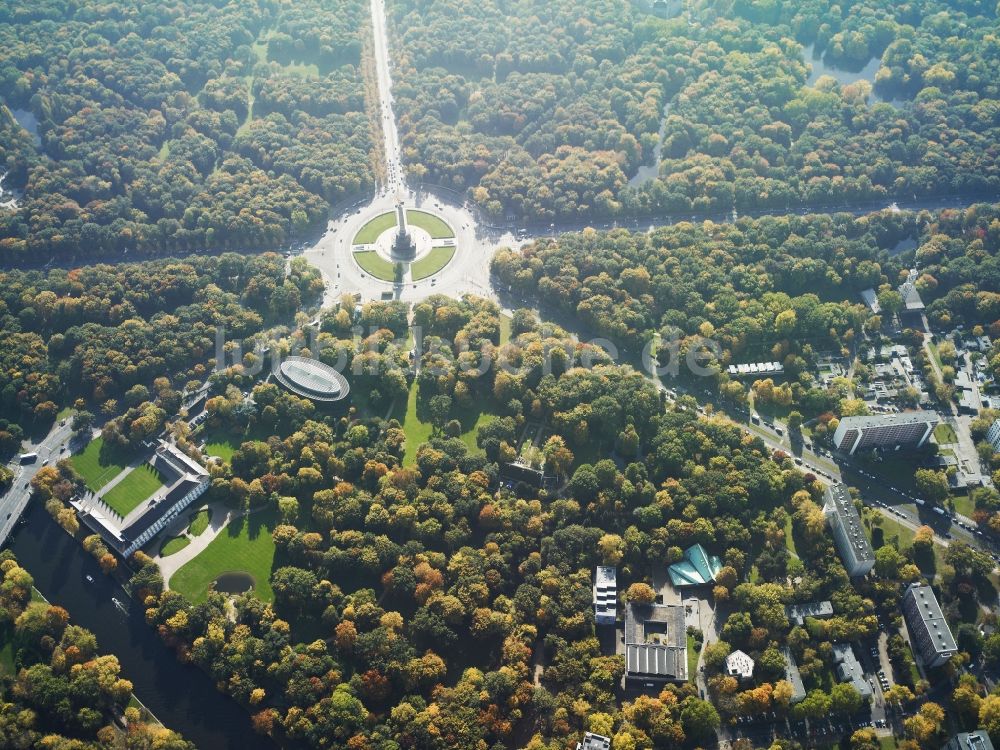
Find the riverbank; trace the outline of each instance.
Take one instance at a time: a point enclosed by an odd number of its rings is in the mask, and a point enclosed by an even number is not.
[[[232,699],[216,690],[208,675],[195,666],[181,664],[145,620],[141,603],[131,601],[124,589],[102,573],[96,561],[56,524],[40,504],[31,503],[7,544],[34,579],[35,586],[48,601],[68,609],[72,623],[80,625],[95,633],[101,652],[113,654],[119,659],[123,676],[132,682],[135,695],[163,723],[203,749],[273,750],[277,745],[252,731],[249,714]],[[112,601],[112,597],[130,606],[121,612]]]

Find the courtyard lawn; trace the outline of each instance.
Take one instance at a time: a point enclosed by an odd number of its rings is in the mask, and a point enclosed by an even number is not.
[[[442,239],[453,238],[455,235],[453,230],[446,222],[434,215],[420,210],[407,210],[406,214],[407,222],[415,226],[428,232],[432,239]]]
[[[433,247],[430,252],[424,257],[416,261],[411,264],[411,273],[413,281],[417,281],[425,278],[437,273],[441,270],[451,261],[455,254],[456,248],[452,246]]]
[[[83,478],[88,487],[95,492],[100,490],[122,471],[128,463],[128,457],[118,450],[105,445],[102,438],[98,437],[90,442],[83,451],[72,456],[71,461],[74,468]]]
[[[189,526],[188,531],[192,536],[198,536],[204,532],[208,527],[211,519],[211,509],[205,508],[193,515]]]
[[[184,594],[191,602],[200,603],[206,599],[209,585],[221,575],[228,572],[246,572],[255,580],[254,594],[264,602],[272,602],[274,597],[269,581],[274,560],[275,547],[271,534],[278,521],[277,510],[270,509],[235,518],[203,551],[174,574],[169,581],[169,588]]]
[[[934,437],[939,444],[950,444],[958,442],[958,438],[953,427],[949,424],[945,422],[941,422],[934,428]]]
[[[356,235],[353,241],[354,245],[373,244],[379,236],[388,229],[397,226],[396,217],[395,212],[386,212],[375,217],[366,223],[359,231]]]
[[[395,279],[394,264],[384,259],[374,251],[359,251],[354,253],[354,259],[362,269],[374,277],[384,281],[393,282]]]
[[[177,552],[189,545],[191,541],[186,537],[180,536],[178,537],[171,537],[164,541],[160,547],[159,553],[161,557],[168,556]]]
[[[106,493],[102,498],[108,505],[124,517],[163,486],[162,478],[158,471],[148,464],[144,463],[128,473],[123,479]]]

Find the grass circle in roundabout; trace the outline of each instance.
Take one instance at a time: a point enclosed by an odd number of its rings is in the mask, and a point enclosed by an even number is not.
[[[438,215],[421,209],[406,209],[406,218],[408,226],[419,229],[424,241],[422,250],[416,259],[403,265],[409,266],[410,278],[414,282],[426,279],[440,272],[449,264],[456,254],[455,233],[450,224]],[[391,283],[397,282],[396,265],[386,254],[385,237],[393,235],[398,225],[396,211],[385,211],[368,220],[356,233],[352,245],[352,257],[359,267],[373,278]]]

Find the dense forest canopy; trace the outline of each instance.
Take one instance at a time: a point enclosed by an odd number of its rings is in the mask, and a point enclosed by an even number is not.
[[[469,189],[475,201],[493,215],[513,213],[535,218],[594,216],[711,209],[778,209],[801,204],[831,206],[852,202],[965,192],[995,192],[1000,184],[996,147],[998,139],[997,17],[993,6],[978,2],[786,2],[686,3],[680,16],[666,21],[646,11],[644,3],[517,0],[512,3],[400,0],[390,3],[400,68],[395,85],[404,149],[412,176],[460,190]],[[806,86],[810,64],[804,45],[830,65],[856,71],[875,57],[881,61],[875,80],[842,84],[828,76]],[[627,186],[640,165],[652,163],[665,104],[670,110],[664,122],[659,178],[640,186]]]
[[[189,387],[196,389],[207,378],[215,362],[218,331],[230,345],[242,343],[270,323],[290,319],[304,301],[313,299],[323,287],[317,271],[298,258],[292,264],[292,272],[286,276],[284,259],[272,253],[250,257],[229,253],[217,256],[161,260],[130,264],[90,266],[72,270],[0,272],[0,415],[12,421],[52,420],[62,404],[80,399],[111,415],[145,400],[134,396],[155,387],[174,413],[180,402],[180,393]]]
[[[3,0],[0,13],[0,170],[8,173],[4,187],[23,189],[19,210],[0,210],[0,254],[9,259],[54,255],[90,258],[135,251],[156,253],[210,249],[276,249],[324,219],[328,204],[374,188],[373,132],[366,111],[361,54],[369,25],[365,1],[346,2],[254,0],[236,3],[122,0],[101,4],[99,13],[87,2],[50,0],[28,3]],[[36,118],[39,144],[13,118],[25,111]]]

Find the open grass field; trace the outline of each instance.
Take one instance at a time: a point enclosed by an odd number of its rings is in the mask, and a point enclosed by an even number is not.
[[[418,210],[407,210],[406,215],[406,219],[408,223],[428,232],[433,239],[441,239],[452,238],[455,236],[453,231],[449,224],[432,214]]]
[[[204,532],[208,527],[211,519],[211,510],[206,508],[199,511],[193,515],[188,531],[192,536],[198,536]]]
[[[122,471],[128,463],[128,457],[116,450],[105,446],[102,438],[96,438],[89,443],[83,451],[72,456],[71,461],[73,466],[82,477],[89,488],[95,492],[100,490]]]
[[[190,544],[190,540],[186,537],[170,537],[161,544],[159,552],[160,556],[168,556],[182,550]]]
[[[380,256],[374,251],[359,251],[354,253],[354,259],[362,269],[374,277],[386,281],[393,282],[395,277],[394,270],[394,265]]]
[[[15,677],[14,631],[12,627],[5,627],[0,634],[0,675]]]
[[[101,498],[118,513],[125,516],[163,486],[162,478],[158,471],[151,466],[144,463],[128,473],[124,478]]]
[[[956,512],[967,517],[971,518],[975,510],[975,505],[971,497],[967,494],[955,494],[951,497]]]
[[[499,318],[500,332],[500,345],[504,345],[510,341],[512,334],[512,318],[502,313]]]
[[[417,281],[428,277],[440,271],[451,261],[455,254],[456,248],[452,246],[433,247],[430,252],[424,257],[416,261],[411,264],[411,273],[413,281]]]
[[[937,425],[934,430],[934,437],[939,444],[949,444],[958,442],[958,437],[953,427],[949,423],[942,422]]]
[[[205,451],[208,455],[220,458],[224,462],[229,463],[233,455],[245,438],[238,437],[224,431],[218,430],[205,431],[201,436],[206,442],[205,447]]]
[[[359,231],[356,235],[353,241],[353,245],[369,244],[373,243],[382,233],[391,228],[397,226],[396,217],[395,212],[386,212],[375,217],[366,223]]]
[[[274,597],[269,581],[274,561],[275,547],[271,534],[278,521],[277,510],[266,510],[235,519],[197,556],[185,565],[170,578],[169,587],[183,594],[195,604],[206,600],[209,585],[223,573],[232,572],[244,572],[253,577],[255,583],[254,594],[263,601],[272,602]]]
[[[417,451],[420,446],[429,440],[433,429],[431,423],[422,421],[417,414],[417,386],[415,381],[411,386],[408,397],[406,411],[402,421],[402,426],[406,437],[405,450],[403,461],[403,466],[411,466],[415,464]]]

